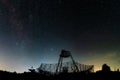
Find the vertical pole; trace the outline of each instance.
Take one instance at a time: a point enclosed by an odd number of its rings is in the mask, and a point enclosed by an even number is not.
[[[56,69],[56,73],[58,73],[59,66],[61,62],[61,56],[58,61],[58,64]]]
[[[63,57],[61,57],[60,64],[59,72],[63,71],[62,70],[62,65]]]
[[[70,55],[74,66],[75,66],[77,72],[79,72],[78,66],[76,64],[72,56],[73,55]]]

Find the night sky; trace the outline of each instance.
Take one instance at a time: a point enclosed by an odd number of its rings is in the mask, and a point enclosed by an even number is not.
[[[106,63],[111,66],[113,70],[120,67],[120,0],[0,0],[0,70],[15,71],[20,72],[29,71],[27,70],[33,66],[34,68],[38,68],[41,63],[55,63],[58,61],[59,55],[62,49],[70,50],[75,60],[83,64],[91,64],[95,65],[95,70],[101,69],[101,65],[105,63]]]

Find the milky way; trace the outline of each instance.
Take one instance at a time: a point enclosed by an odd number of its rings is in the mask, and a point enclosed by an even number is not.
[[[105,63],[109,64],[112,68],[112,69],[117,68],[119,68],[119,58],[120,54],[119,53],[120,46],[119,40],[120,42],[120,30],[119,25],[120,27],[119,19],[120,11],[119,13],[120,5],[120,1],[118,0],[83,0],[29,0],[0,0],[0,69],[2,70],[15,71],[21,72],[26,71],[32,66],[36,69],[42,62],[49,63],[53,63],[57,62],[59,55],[61,50],[64,49],[71,51],[72,54],[76,61],[86,64],[92,64],[96,66],[95,69],[100,69],[100,66]]]

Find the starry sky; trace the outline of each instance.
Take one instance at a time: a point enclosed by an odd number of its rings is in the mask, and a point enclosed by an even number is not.
[[[120,1],[118,0],[0,0],[0,70],[15,71],[20,72],[29,71],[27,70],[33,66],[34,68],[38,68],[41,63],[55,63],[58,61],[59,55],[62,49],[70,50],[75,60],[83,64],[90,64],[95,65],[95,70],[97,70],[101,69],[101,65],[105,63],[106,63],[111,66],[113,70],[120,67],[120,21]]]

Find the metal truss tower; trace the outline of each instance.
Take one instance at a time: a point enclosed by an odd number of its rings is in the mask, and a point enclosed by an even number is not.
[[[68,70],[68,67],[67,66],[63,66],[63,59],[66,58],[70,58],[72,60],[73,68],[74,73],[75,72],[79,72],[78,66],[77,65],[70,52],[71,51],[62,50],[60,55],[59,58],[56,70],[56,73],[65,72],[69,71]]]
[[[48,63],[41,63],[40,67],[36,69],[38,70],[37,71],[43,74],[47,73],[54,74],[65,73],[68,72],[66,73],[80,72],[93,72],[94,70],[94,65],[89,65],[81,64],[77,62],[74,61],[76,60],[74,60],[72,55],[71,55],[70,51],[62,50],[60,56],[59,54],[59,58],[58,63],[46,64]],[[72,61],[67,61],[67,63],[64,59],[66,58],[67,60],[68,58]]]

